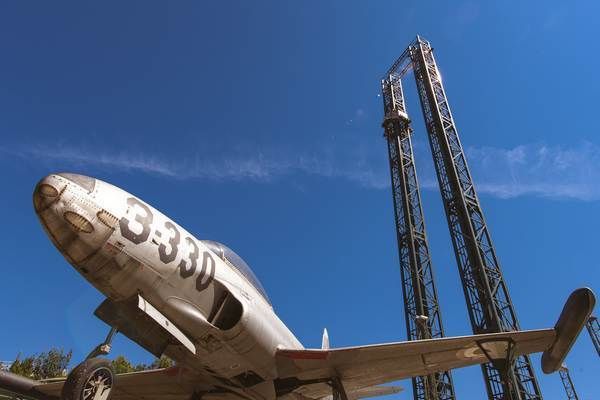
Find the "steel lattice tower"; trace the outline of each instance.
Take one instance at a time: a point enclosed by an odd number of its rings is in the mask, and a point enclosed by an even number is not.
[[[438,338],[444,336],[440,312],[425,227],[417,176],[415,168],[411,140],[412,131],[406,110],[400,77],[392,74],[382,81],[382,89],[384,104],[384,135],[387,139],[399,256],[407,335],[409,340]],[[450,371],[412,378],[414,400],[454,400],[455,396]]]
[[[596,350],[600,357],[600,325],[597,318],[595,316],[591,316],[586,323],[586,327]]]
[[[567,399],[572,400],[578,400],[579,398],[577,394],[570,375],[569,371],[567,367],[563,365],[561,369],[559,369],[559,374],[567,395]]]
[[[430,43],[418,37],[409,50],[438,180],[468,309],[473,332],[477,334],[519,330],[519,324],[497,258],[458,134]],[[482,364],[489,400],[514,399],[542,399],[541,393],[528,356],[515,357],[512,367],[489,363]]]
[[[484,217],[453,118],[430,43],[418,36],[389,69],[383,84],[385,118],[384,125],[388,142],[400,256],[407,325],[410,339],[419,338],[418,321],[430,321],[419,316],[439,315],[439,311],[425,234],[410,139],[411,127],[406,111],[400,80],[411,69],[413,69],[439,185],[473,332],[478,334],[519,330],[519,325]],[[481,365],[489,400],[542,400],[540,389],[528,356],[513,357],[509,353],[505,359]],[[435,325],[428,323],[425,327],[433,332]],[[433,290],[424,290],[429,281]],[[511,345],[507,342],[507,353]],[[439,329],[442,335],[440,320]]]

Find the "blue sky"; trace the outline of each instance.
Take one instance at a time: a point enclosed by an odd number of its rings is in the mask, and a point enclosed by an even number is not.
[[[103,297],[73,271],[47,239],[34,215],[30,199],[35,182],[52,171],[73,171],[97,177],[137,194],[198,236],[227,243],[251,265],[268,292],[276,310],[306,346],[319,346],[322,327],[328,327],[333,347],[405,339],[386,149],[381,127],[380,77],[417,33],[432,41],[453,111],[522,328],[552,327],[570,290],[585,285],[598,290],[600,278],[597,256],[600,215],[600,141],[597,122],[599,6],[593,2],[457,2],[450,4],[386,1],[229,2],[212,4],[197,2],[32,3],[7,1],[0,6],[0,176],[4,184],[2,201],[2,326],[0,333],[0,360],[48,349],[52,344],[72,349],[79,360],[105,335],[106,327],[91,314]],[[416,96],[411,74],[404,85],[415,130],[414,141],[428,230],[446,331],[451,336],[471,332]],[[583,334],[567,359],[578,392],[582,398],[597,397],[598,359],[587,334]],[[453,372],[459,399],[482,399],[485,387],[478,367]],[[544,376],[533,358],[545,399],[564,399],[559,376]],[[121,336],[115,343],[114,354],[125,354],[137,362],[151,357]],[[405,382],[407,391],[392,397],[410,399],[410,381]]]

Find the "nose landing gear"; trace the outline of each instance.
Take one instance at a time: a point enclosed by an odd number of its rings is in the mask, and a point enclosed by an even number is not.
[[[100,355],[106,355],[110,352],[112,340],[118,329],[112,327],[104,342],[100,344],[87,356],[85,360],[74,368],[69,374],[62,389],[61,396],[61,400],[108,400],[113,389],[115,376],[110,361],[104,358],[99,358]]]
[[[102,358],[92,358],[84,361],[71,371],[63,387],[61,394],[61,400],[108,400],[114,384],[114,375],[110,361]]]
[[[101,355],[108,355],[111,350],[111,344],[115,334],[117,333],[117,328],[111,327],[110,331],[103,342],[97,346],[90,352],[86,358],[86,360],[97,357]]]

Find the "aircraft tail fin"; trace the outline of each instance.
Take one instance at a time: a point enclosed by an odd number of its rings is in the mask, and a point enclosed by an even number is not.
[[[327,350],[330,348],[329,337],[327,329],[325,328],[323,332],[322,341],[322,345],[321,349],[323,350]]]

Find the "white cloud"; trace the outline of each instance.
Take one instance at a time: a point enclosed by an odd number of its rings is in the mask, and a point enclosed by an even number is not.
[[[343,144],[332,142],[322,143],[317,150],[299,153],[288,149],[271,149],[267,151],[243,152],[239,151],[227,157],[202,157],[191,155],[173,160],[148,154],[91,150],[85,146],[52,148],[43,146],[25,147],[0,147],[0,155],[27,159],[33,159],[64,169],[86,166],[102,169],[141,173],[185,180],[242,181],[271,182],[283,176],[298,174],[319,176],[333,179],[341,178],[367,188],[380,189],[389,188],[389,171],[384,143],[367,143],[355,141]],[[590,201],[600,200],[600,147],[587,141],[573,147],[549,146],[542,144],[519,145],[511,149],[488,147],[469,147],[466,151],[471,171],[475,180],[478,193],[501,198],[512,198],[522,196],[571,199]],[[426,146],[419,142],[415,146],[420,183],[425,190],[438,190],[432,162]]]
[[[296,155],[290,151],[279,149],[266,152],[236,152],[232,155],[215,157],[200,157],[196,155],[180,158],[176,161],[152,155],[125,151],[116,152],[94,149],[84,146],[68,146],[52,147],[48,146],[0,147],[0,155],[28,160],[34,159],[45,164],[51,168],[65,169],[81,167],[91,167],[104,170],[136,172],[183,180],[191,179],[221,181],[234,181],[249,180],[257,182],[270,182],[282,176],[298,173],[333,178],[343,178],[357,183],[368,188],[386,188],[389,178],[383,173],[387,165],[384,161],[377,169],[376,163],[368,162],[361,146],[353,146],[353,152],[336,154],[330,145],[324,145],[320,150]]]
[[[584,142],[572,147],[550,146],[542,144],[521,145],[511,149],[504,149],[489,147],[472,147],[467,150],[467,155],[472,173],[476,182],[479,193],[485,193],[503,198],[509,198],[526,195],[554,198],[569,198],[589,201],[600,199],[600,147],[588,142]]]

